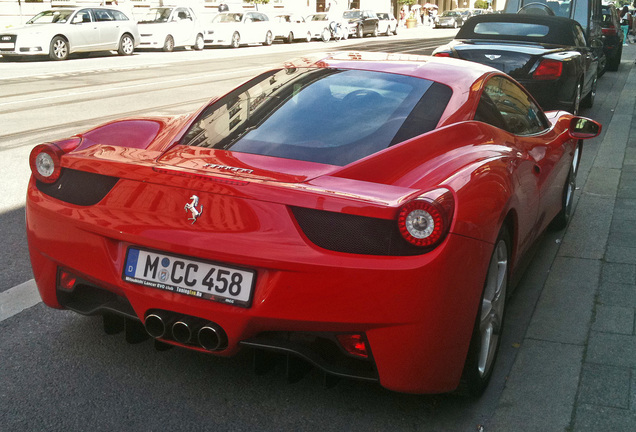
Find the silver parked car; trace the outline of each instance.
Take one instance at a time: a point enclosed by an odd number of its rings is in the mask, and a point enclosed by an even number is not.
[[[66,60],[71,53],[117,50],[120,55],[131,55],[140,40],[137,23],[122,11],[112,7],[77,7],[45,10],[29,20],[24,26],[13,28],[0,32],[0,55],[7,56],[48,55],[52,60]]]

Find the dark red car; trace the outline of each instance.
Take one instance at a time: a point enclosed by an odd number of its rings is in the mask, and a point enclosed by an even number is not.
[[[45,304],[89,315],[101,314],[109,334],[123,329],[129,342],[153,336],[160,348],[173,345],[228,357],[247,347],[254,350],[259,371],[266,370],[275,355],[284,355],[291,379],[297,378],[306,361],[333,376],[374,381],[391,390],[414,393],[446,392],[455,389],[463,378],[472,393],[482,392],[492,372],[501,333],[509,281],[518,271],[519,259],[550,222],[563,228],[570,213],[582,140],[599,134],[599,123],[564,112],[543,113],[521,85],[494,68],[453,59],[377,53],[342,53],[303,58],[259,75],[191,115],[176,117],[132,118],[112,122],[64,140],[39,145],[32,150],[26,213],[28,241],[36,281]]]

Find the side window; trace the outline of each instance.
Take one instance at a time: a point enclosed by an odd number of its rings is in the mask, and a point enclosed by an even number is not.
[[[129,19],[125,14],[120,11],[116,10],[109,10],[116,21],[128,21]]]
[[[93,9],[93,13],[95,17],[97,22],[112,21],[114,21],[114,17],[109,13],[111,12],[107,10],[97,9]]]
[[[516,135],[529,135],[538,133],[548,128],[547,120],[542,112],[530,98],[525,91],[513,82],[503,77],[498,76],[490,79],[484,88],[484,92],[491,100],[500,114],[504,122],[504,129]]]
[[[92,21],[90,11],[87,9],[83,9],[78,12],[75,16],[72,21],[72,24],[85,23],[90,22]]]
[[[475,115],[474,120],[483,122],[489,124],[498,128],[506,130],[506,124],[497,107],[490,97],[484,91],[480,99]]]

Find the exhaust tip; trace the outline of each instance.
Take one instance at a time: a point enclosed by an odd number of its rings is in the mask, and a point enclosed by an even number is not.
[[[166,335],[166,319],[159,314],[155,313],[151,313],[146,316],[144,324],[147,333],[154,338],[162,338]]]
[[[227,336],[223,329],[217,324],[210,322],[199,329],[198,334],[198,341],[200,346],[205,349],[211,351],[216,351],[224,349],[227,345]]]
[[[187,344],[192,338],[192,331],[191,324],[184,320],[180,320],[173,324],[172,329],[172,333],[174,340],[178,342],[183,344]]]

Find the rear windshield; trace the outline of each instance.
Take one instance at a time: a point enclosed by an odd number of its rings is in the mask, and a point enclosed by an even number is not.
[[[192,125],[180,142],[186,145],[227,150],[343,166],[405,140],[432,130],[436,127],[452,93],[449,87],[419,78],[379,72],[323,68],[290,68],[266,73],[252,80],[208,107]]]
[[[538,38],[545,37],[549,32],[549,27],[541,24],[502,22],[482,22],[475,25],[474,29],[474,33],[480,35],[495,35],[518,36],[536,37]]]

